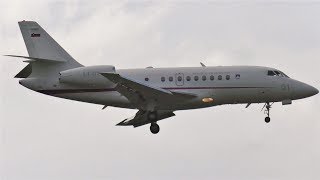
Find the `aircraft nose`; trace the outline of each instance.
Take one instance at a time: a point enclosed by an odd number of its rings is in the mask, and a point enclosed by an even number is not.
[[[298,87],[296,88],[296,92],[299,97],[300,98],[304,98],[309,97],[315,95],[319,93],[319,90],[312,86],[304,83],[299,83]]]
[[[315,95],[319,93],[319,90],[314,87],[311,86],[312,90],[311,91],[313,95]]]
[[[305,92],[307,96],[307,97],[315,95],[319,93],[318,89],[317,89],[314,87],[310,85],[306,84],[305,91]]]

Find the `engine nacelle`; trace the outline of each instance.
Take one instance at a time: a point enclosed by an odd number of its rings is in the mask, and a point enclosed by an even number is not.
[[[101,66],[92,66],[75,68],[60,72],[60,76],[59,79],[60,83],[64,83],[78,85],[88,86],[92,86],[107,85],[112,83],[106,78],[104,77],[99,73],[107,72],[111,72],[115,73],[115,67],[113,66],[107,65],[103,65]]]

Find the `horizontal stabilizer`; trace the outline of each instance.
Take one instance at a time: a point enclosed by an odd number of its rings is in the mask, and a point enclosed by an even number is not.
[[[13,55],[5,55],[3,56],[13,57],[17,57],[19,58],[30,59],[23,62],[41,62],[56,63],[63,63],[66,61],[60,60],[47,59],[39,58],[25,56]]]

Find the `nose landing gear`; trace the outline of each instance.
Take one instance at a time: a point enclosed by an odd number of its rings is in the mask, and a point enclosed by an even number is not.
[[[270,117],[265,117],[265,122],[268,123],[270,122]]]
[[[265,109],[264,113],[268,116],[266,117],[265,118],[265,122],[268,123],[269,123],[271,119],[270,118],[270,110],[273,103],[271,104],[268,102],[264,105],[263,110],[265,107]]]

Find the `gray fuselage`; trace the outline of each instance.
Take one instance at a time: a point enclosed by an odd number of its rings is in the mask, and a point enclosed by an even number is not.
[[[144,84],[176,92],[191,93],[197,96],[187,101],[171,101],[168,99],[167,103],[159,103],[155,106],[155,110],[179,110],[201,108],[225,104],[252,103],[256,103],[288,101],[312,96],[318,91],[311,86],[285,76],[284,74],[274,75],[268,75],[268,71],[273,71],[282,72],[272,68],[252,66],[218,66],[216,67],[199,67],[167,68],[124,69],[115,70],[118,74]],[[97,104],[126,108],[139,109],[126,98],[119,93],[114,89],[115,84],[99,74],[103,66],[84,67],[83,72],[77,76],[75,82],[79,81],[81,83],[61,83],[58,76],[47,78],[29,78],[20,80],[21,84],[33,90],[46,94],[58,97]],[[211,98],[211,102],[204,102],[204,98]]]

